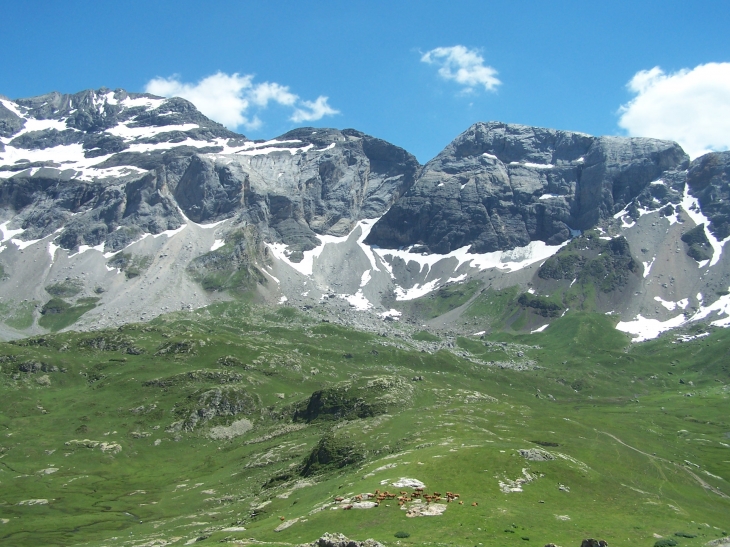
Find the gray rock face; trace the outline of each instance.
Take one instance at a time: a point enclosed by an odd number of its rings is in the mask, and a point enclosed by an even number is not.
[[[157,179],[151,174],[131,180],[124,177],[111,183],[80,181],[72,178],[73,172],[44,168],[31,175],[27,172],[18,173],[0,185],[0,207],[17,212],[14,223],[25,230],[23,236],[25,240],[34,240],[46,237],[62,228],[56,243],[67,249],[74,249],[81,245],[93,246],[105,243],[108,249],[117,250],[123,247],[144,233],[157,233],[179,227],[184,221],[172,198],[157,185]]]
[[[653,181],[669,170],[685,168],[689,158],[676,143],[649,139],[587,136],[583,134],[491,122],[475,124],[451,143],[444,151],[424,166],[413,186],[373,228],[366,242],[388,248],[416,245],[423,251],[445,253],[466,246],[479,253],[510,249],[538,240],[551,244],[561,243],[571,237],[571,230],[584,230],[593,226],[600,220],[622,209]]]
[[[68,95],[56,93],[15,101],[15,108],[27,118],[22,118],[4,106],[0,112],[9,158],[22,158],[0,166],[8,176],[0,181],[0,208],[13,214],[12,228],[25,230],[18,238],[25,241],[44,238],[60,230],[53,242],[67,249],[104,244],[105,251],[117,251],[146,233],[155,234],[182,226],[186,217],[197,223],[208,223],[235,217],[237,222],[254,225],[268,241],[284,242],[294,254],[319,245],[317,234],[345,235],[361,219],[381,216],[413,183],[420,165],[412,155],[386,142],[353,130],[299,129],[268,142],[255,143],[207,119],[189,101],[103,89]],[[42,129],[23,132],[27,119]],[[24,159],[27,150],[29,158],[44,157],[43,162]]]
[[[709,153],[693,161],[687,173],[687,183],[692,195],[698,198],[702,212],[710,221],[709,229],[718,240],[722,240],[730,236],[730,151],[725,152]]]
[[[10,137],[22,129],[25,124],[25,121],[10,110],[0,103],[0,137]]]

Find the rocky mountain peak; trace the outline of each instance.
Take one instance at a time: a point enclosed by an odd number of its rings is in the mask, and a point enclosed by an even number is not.
[[[676,143],[661,140],[611,137],[592,137],[585,134],[493,122],[475,124],[459,136],[436,157],[425,165],[413,187],[373,228],[367,242],[390,248],[414,246],[427,251],[444,254],[466,246],[476,253],[491,252],[524,246],[533,241],[542,241],[550,245],[559,244],[570,238],[573,232],[590,228],[624,207],[650,183],[666,171],[686,168],[689,158]]]

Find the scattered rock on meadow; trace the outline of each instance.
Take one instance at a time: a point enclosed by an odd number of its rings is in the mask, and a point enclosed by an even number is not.
[[[424,504],[420,499],[415,502],[407,506],[403,506],[402,509],[406,511],[406,516],[411,518],[415,517],[434,516],[441,516],[447,509],[447,504],[436,503]]]
[[[278,526],[274,529],[274,532],[279,532],[293,525],[299,521],[299,518],[295,518],[293,519],[287,520],[283,522]]]
[[[253,424],[247,419],[243,419],[232,422],[229,426],[216,426],[212,428],[209,433],[209,437],[216,439],[231,439],[245,434],[253,428]]]
[[[420,481],[416,479],[402,477],[397,481],[391,484],[394,486],[400,488],[425,488],[425,484]]]
[[[556,459],[552,454],[544,450],[535,448],[529,449],[523,449],[519,450],[520,455],[526,459],[532,461],[548,461]]]
[[[326,533],[315,541],[309,544],[305,544],[301,547],[384,547],[382,544],[372,539],[368,539],[361,541],[352,540],[340,533]]]
[[[36,378],[36,382],[38,385],[45,386],[49,386],[51,385],[51,381],[48,375],[46,374]]]
[[[19,502],[18,505],[25,505],[29,506],[36,505],[48,505],[50,500],[46,499],[30,499],[28,500],[24,500]]]

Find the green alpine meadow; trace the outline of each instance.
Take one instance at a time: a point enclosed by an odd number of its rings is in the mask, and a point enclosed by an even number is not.
[[[299,545],[329,532],[396,545],[579,545],[586,537],[599,537],[612,545],[702,545],[726,535],[730,505],[726,476],[730,458],[730,336],[724,328],[701,328],[637,345],[614,329],[614,317],[579,312],[556,319],[541,334],[496,333],[485,336],[428,335],[396,323],[386,332],[358,330],[330,323],[317,313],[236,303],[224,303],[189,312],[178,312],[114,329],[48,334],[0,344],[0,513],[3,545],[169,545],[174,544]]]

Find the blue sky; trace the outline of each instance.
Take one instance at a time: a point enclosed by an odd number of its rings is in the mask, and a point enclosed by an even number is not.
[[[300,125],[352,127],[402,146],[426,162],[475,121],[495,120],[610,135],[628,134],[679,139],[695,155],[705,149],[725,149],[730,143],[730,125],[717,125],[717,119],[730,119],[730,12],[727,2],[621,1],[601,2],[379,1],[274,2],[159,0],[112,2],[0,0],[4,43],[0,76],[0,94],[15,98],[37,95],[55,90],[68,93],[103,86],[144,92],[156,80],[158,89],[194,92],[200,105],[229,125],[243,119],[237,129],[251,138],[271,138]],[[198,88],[200,81],[217,74],[220,78]]]

